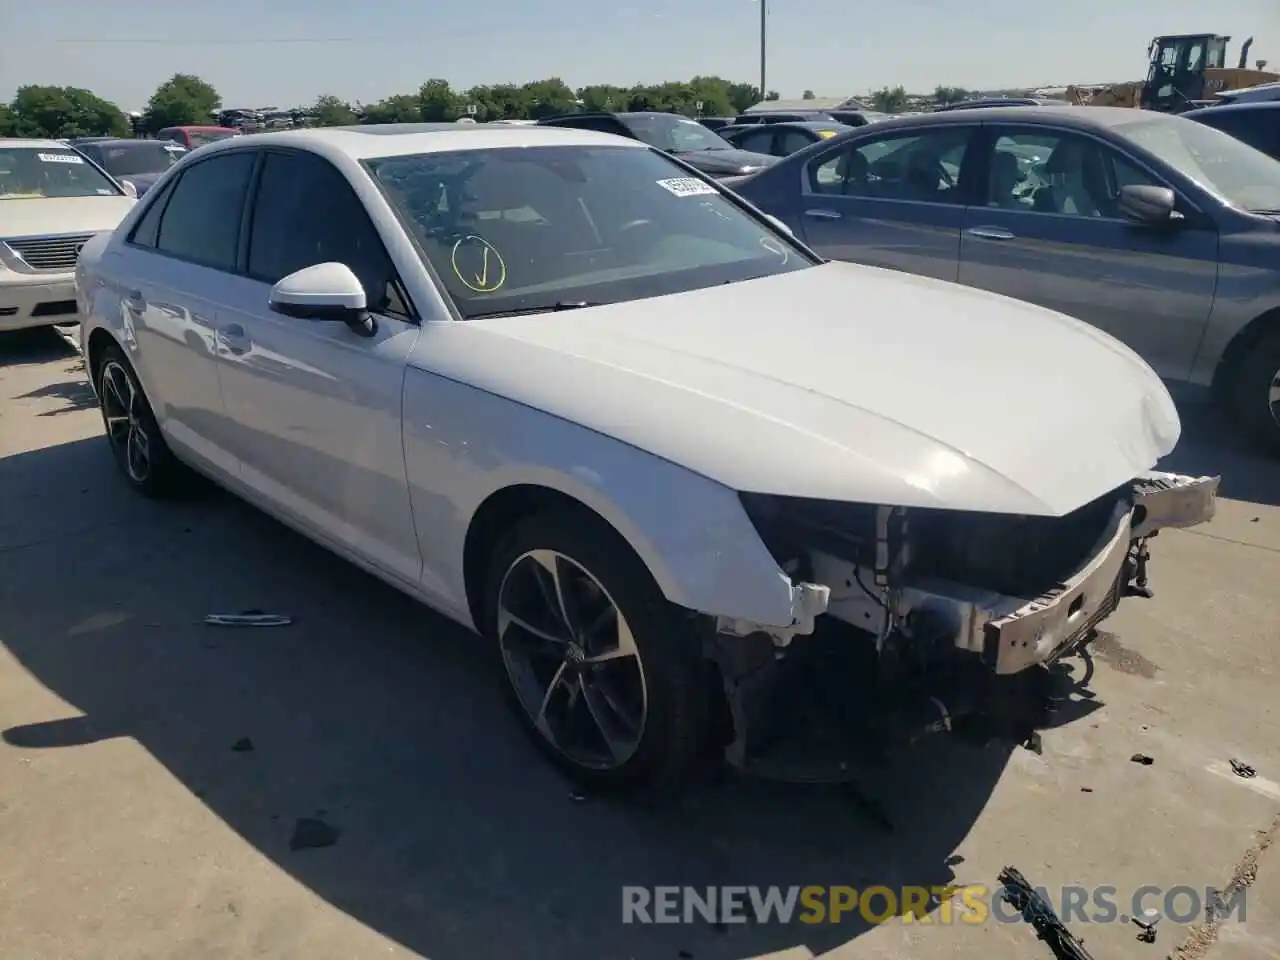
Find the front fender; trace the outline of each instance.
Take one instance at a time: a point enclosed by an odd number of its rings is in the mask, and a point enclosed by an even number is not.
[[[548,488],[573,498],[600,515],[631,545],[669,601],[693,610],[784,628],[793,622],[792,585],[759,538],[734,491],[697,474],[591,430],[470,386],[411,367],[405,382],[404,413],[405,455],[415,519],[424,558],[423,590],[439,596],[454,610],[465,609],[464,550],[467,529],[478,508],[495,492],[523,483]]]

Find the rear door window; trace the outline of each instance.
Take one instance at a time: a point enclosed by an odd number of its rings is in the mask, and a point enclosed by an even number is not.
[[[256,155],[249,152],[235,152],[212,157],[187,169],[174,189],[160,221],[156,246],[159,251],[202,265],[230,272],[235,272],[242,214]]]

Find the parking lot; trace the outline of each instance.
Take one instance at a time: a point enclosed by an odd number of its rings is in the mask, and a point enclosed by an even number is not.
[[[1280,832],[1280,589],[1280,463],[1239,451],[1207,411],[1187,410],[1182,441],[1166,469],[1223,474],[1225,498],[1209,526],[1162,534],[1153,546],[1154,601],[1128,600],[1097,641],[1091,665],[1093,697],[1064,705],[1061,724],[1043,733],[1043,751],[934,741],[851,792],[717,780],[663,806],[638,806],[578,794],[537,755],[505,708],[489,651],[480,641],[244,505],[216,492],[180,504],[151,504],[130,493],[112,466],[96,408],[73,349],[51,331],[0,340],[0,926],[0,956],[7,958],[391,957],[735,960],[795,948],[797,957],[1052,957],[1025,924],[892,921],[874,926],[850,917],[838,925],[622,924],[623,885],[988,885],[1007,863],[1044,888],[1114,886],[1122,902],[1137,888],[1248,886],[1247,920],[1200,928],[1160,922],[1155,945],[1138,941],[1133,924],[1072,924],[1096,958],[1280,958],[1280,851],[1264,849]],[[295,618],[286,628],[238,629],[204,626],[204,615],[253,609]],[[316,819],[340,831],[330,847],[290,849],[298,818]],[[1256,770],[1251,778],[1232,771],[1232,758]]]

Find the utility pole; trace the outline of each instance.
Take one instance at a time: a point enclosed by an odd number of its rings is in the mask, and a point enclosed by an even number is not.
[[[760,98],[763,102],[767,96],[766,77],[767,28],[767,0],[758,0],[760,7]]]

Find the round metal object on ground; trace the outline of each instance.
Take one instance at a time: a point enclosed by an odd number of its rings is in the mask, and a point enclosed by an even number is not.
[[[533,550],[518,557],[503,576],[498,597],[497,636],[506,671],[518,699],[539,734],[570,762],[595,770],[619,769],[635,755],[644,733],[648,712],[646,677],[630,625],[600,582],[577,561],[551,550]]]
[[[151,441],[142,418],[142,400],[132,378],[122,365],[114,360],[108,360],[103,367],[100,380],[101,403],[109,441],[115,448],[130,479],[139,484],[146,482],[151,472]]]

